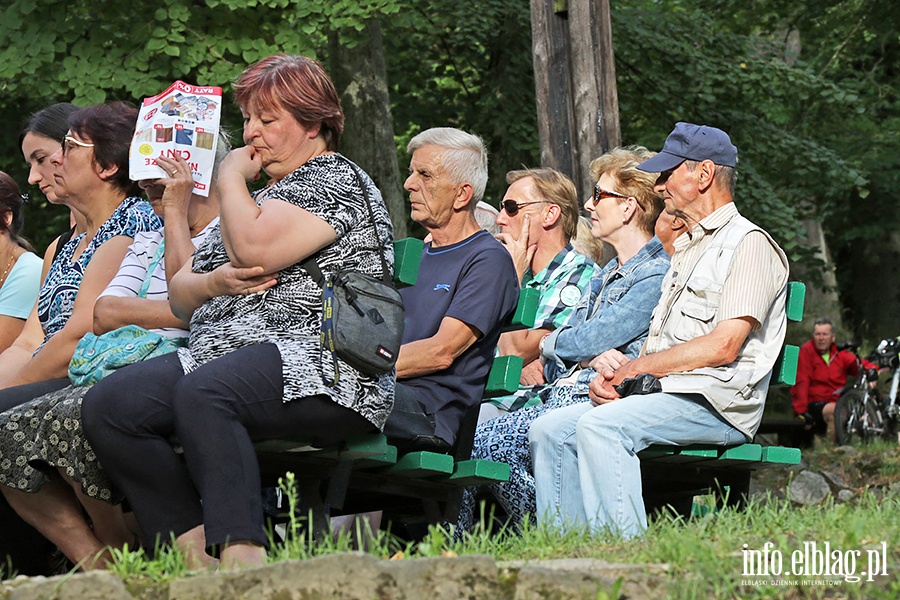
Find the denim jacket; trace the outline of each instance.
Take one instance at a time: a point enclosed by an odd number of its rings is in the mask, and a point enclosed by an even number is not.
[[[564,325],[550,334],[544,343],[542,354],[546,381],[553,382],[565,375],[580,361],[588,360],[614,347],[630,358],[636,357],[647,336],[651,315],[661,295],[661,284],[671,262],[659,239],[653,237],[637,254],[616,270],[617,259],[612,260],[590,280],[590,285]]]

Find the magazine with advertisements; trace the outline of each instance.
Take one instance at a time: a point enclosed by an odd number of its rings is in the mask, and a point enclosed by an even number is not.
[[[144,99],[139,114],[133,140],[130,148],[129,175],[132,180],[155,179],[169,176],[156,162],[157,157],[183,157],[190,167],[194,177],[194,192],[203,196],[208,196],[218,137],[222,103],[222,91],[220,87],[197,86],[176,80],[170,87],[156,96]]]

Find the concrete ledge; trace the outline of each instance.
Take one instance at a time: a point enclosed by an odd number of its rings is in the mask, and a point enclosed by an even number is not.
[[[575,559],[507,562],[499,565],[489,556],[471,556],[387,561],[362,553],[346,553],[299,561],[286,561],[251,570],[200,574],[163,584],[129,582],[128,588],[116,576],[104,571],[48,578],[18,578],[0,585],[0,600],[374,600],[544,600],[594,600],[612,591],[618,579],[624,579],[618,591],[630,599],[657,598],[666,596],[667,565],[625,565],[590,559]]]

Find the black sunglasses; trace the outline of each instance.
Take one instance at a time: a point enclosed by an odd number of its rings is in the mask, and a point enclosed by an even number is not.
[[[548,202],[549,201],[537,201],[521,203],[518,203],[514,200],[508,199],[510,200],[502,200],[500,204],[500,209],[505,211],[510,216],[515,216],[519,211],[521,207]]]
[[[614,192],[602,189],[599,185],[595,185],[593,195],[593,203],[596,205],[600,200],[608,198],[616,198],[627,199],[629,196]]]

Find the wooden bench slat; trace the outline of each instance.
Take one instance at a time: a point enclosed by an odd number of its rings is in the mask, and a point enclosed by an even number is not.
[[[448,479],[461,487],[475,485],[482,485],[509,481],[510,473],[509,464],[480,459],[472,459],[457,462],[453,472]]]
[[[397,286],[410,286],[414,285],[417,279],[424,243],[423,241],[415,238],[406,238],[394,241],[394,281]]]
[[[782,350],[773,368],[773,378],[769,385],[781,384],[791,386],[796,383],[799,354],[799,347],[792,345],[785,345]]]
[[[264,452],[316,453],[317,454],[331,452],[336,457],[342,446],[336,445],[325,448],[316,447],[311,445],[309,439],[288,436],[283,438],[264,440],[254,442],[254,447],[257,451]]]
[[[487,398],[511,394],[517,392],[523,368],[523,359],[518,356],[511,356],[503,356],[494,358],[491,369],[489,373],[483,396]]]
[[[510,320],[509,324],[503,327],[503,332],[508,331],[525,329],[529,329],[534,326],[537,313],[540,302],[540,294],[539,290],[531,288],[520,289],[516,310]]]
[[[454,468],[454,459],[449,455],[426,451],[418,451],[408,453],[398,459],[396,463],[387,468],[385,472],[404,477],[428,477],[440,475],[448,475],[452,473]]]
[[[800,322],[803,318],[806,292],[806,285],[802,282],[794,281],[788,283],[787,297],[786,302],[786,314],[788,319],[795,322]]]
[[[757,444],[746,443],[741,445],[726,447],[711,445],[693,445],[681,447],[660,445],[653,445],[639,453],[639,458],[645,462],[656,462],[678,464],[709,463],[709,466],[722,467],[735,465],[740,466],[755,466],[754,463],[765,462],[764,448]],[[777,452],[772,456],[778,456]]]
[[[389,452],[391,448],[396,449],[387,442],[387,438],[382,434],[363,434],[349,439],[344,443],[340,455],[340,460],[353,460],[381,456]]]
[[[801,459],[801,450],[798,448],[774,446],[763,447],[763,462],[771,464],[794,465],[799,464]]]

